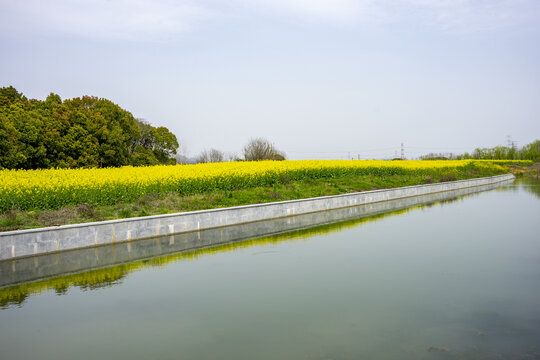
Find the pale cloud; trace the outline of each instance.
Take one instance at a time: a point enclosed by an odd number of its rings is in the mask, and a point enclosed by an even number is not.
[[[372,0],[271,0],[253,0],[244,2],[246,5],[260,10],[274,12],[282,15],[295,16],[305,20],[331,23],[338,24],[351,24],[360,21],[364,22],[370,20],[369,17],[376,14],[376,1]]]
[[[387,0],[387,6],[392,6],[396,12],[405,9],[411,11],[413,15],[422,20],[424,24],[449,32],[471,32],[492,31],[508,28],[518,24],[537,21],[540,17],[540,2],[533,0],[393,0]]]
[[[258,5],[264,10],[273,9],[289,15],[295,15],[302,19],[323,21],[333,23],[379,25],[389,23],[414,23],[435,28],[442,31],[459,32],[468,32],[489,31],[507,28],[528,21],[532,22],[540,20],[540,1],[536,0],[253,0],[244,2],[253,5]]]
[[[196,29],[208,21],[224,18],[254,18],[263,14],[270,17],[288,17],[300,22],[313,22],[339,26],[343,25],[350,26],[364,25],[382,26],[389,23],[413,24],[448,32],[472,32],[500,30],[519,24],[540,20],[540,1],[536,0],[46,0],[2,0],[0,11],[0,28],[5,33],[52,33],[81,38],[111,41],[166,41],[180,34]]]
[[[211,17],[211,11],[192,1],[152,0],[20,0],[3,3],[0,18],[4,27],[11,31],[28,32],[53,32],[78,37],[106,40],[152,41],[166,40],[172,36],[189,30],[200,22]]]

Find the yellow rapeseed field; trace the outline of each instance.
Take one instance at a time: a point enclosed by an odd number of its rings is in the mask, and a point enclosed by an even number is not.
[[[208,192],[216,190],[228,191],[259,186],[265,186],[292,181],[355,175],[368,175],[385,176],[409,174],[422,175],[449,173],[457,176],[465,171],[477,171],[481,177],[481,170],[489,169],[493,173],[501,173],[505,170],[493,161],[473,161],[469,160],[443,161],[397,161],[355,160],[351,161],[339,160],[303,160],[294,161],[227,162],[191,165],[176,165],[164,166],[78,169],[16,170],[0,170],[0,212],[12,209],[46,209],[59,208],[66,205],[87,203],[96,204],[111,204],[121,201],[131,201],[149,193],[158,193],[175,192],[182,195]]]

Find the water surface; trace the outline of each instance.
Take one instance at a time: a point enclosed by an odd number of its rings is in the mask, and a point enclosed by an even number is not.
[[[540,181],[524,180],[513,185],[448,202],[439,203],[343,226],[327,226],[293,236],[287,234],[238,246],[229,245],[215,251],[201,251],[168,259],[160,258],[44,281],[52,290],[5,301],[0,311],[0,348],[4,359],[183,359],[540,359]],[[0,289],[0,296],[15,293],[13,287]]]

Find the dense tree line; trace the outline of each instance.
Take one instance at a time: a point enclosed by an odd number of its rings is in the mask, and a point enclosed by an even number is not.
[[[144,121],[135,119],[132,114],[109,100],[87,96],[62,101],[59,95],[51,93],[44,101],[26,98],[13,87],[0,88],[0,168],[17,169],[100,167],[111,167],[127,165],[149,165],[175,163],[174,156],[178,147],[177,137],[164,127],[154,127]]]
[[[502,146],[498,146],[491,148],[477,148],[471,153],[465,153],[457,156],[457,159],[473,159],[496,160],[532,160],[536,162],[540,162],[540,139],[524,146],[520,149],[515,146],[508,147]]]
[[[466,153],[457,155],[453,153],[431,153],[418,157],[422,160],[451,160],[455,159],[460,160],[468,159],[487,160],[531,160],[535,162],[540,162],[540,140],[537,140],[520,148],[516,146],[497,146],[490,148],[477,148],[471,153],[466,152]]]

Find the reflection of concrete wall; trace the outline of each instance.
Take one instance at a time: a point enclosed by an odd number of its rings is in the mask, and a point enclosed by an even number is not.
[[[172,235],[157,237],[150,239],[126,242],[116,244],[76,250],[0,262],[0,287],[12,284],[31,281],[48,277],[94,269],[190,250],[205,248],[275,234],[354,219],[439,201],[454,199],[461,196],[488,190],[511,183],[513,179],[494,184],[405,198],[350,207],[243,224]]]
[[[0,260],[100,245],[153,237],[220,227],[314,212],[398,199],[497,183],[515,178],[512,174],[498,176],[458,181],[355,193],[279,202],[191,212],[98,222],[28,230],[15,231],[0,233]]]

